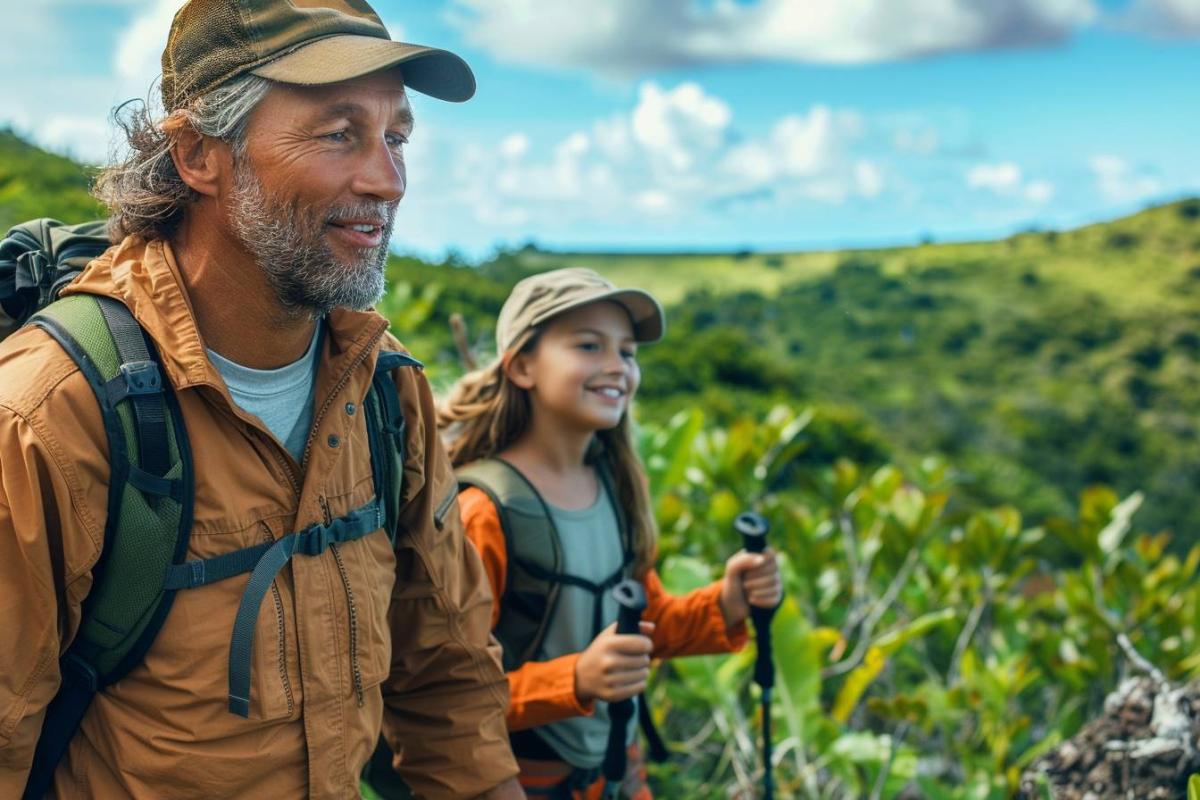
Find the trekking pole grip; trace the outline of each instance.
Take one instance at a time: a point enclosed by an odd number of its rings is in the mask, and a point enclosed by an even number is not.
[[[634,714],[634,700],[626,699],[609,704],[610,729],[602,769],[606,781],[604,798],[616,798],[626,771],[626,738],[629,722]],[[617,633],[625,635],[640,633],[641,616],[647,605],[645,590],[639,582],[625,578],[613,588],[612,594],[618,605]]]
[[[764,688],[772,688],[774,683],[774,674],[770,633],[770,625],[776,609],[751,606],[750,612],[757,636],[757,645],[754,681]],[[734,519],[735,530],[741,535],[743,547],[747,552],[758,554],[766,550],[769,524],[764,516],[755,512],[743,512]]]
[[[635,580],[626,579],[617,584],[613,589],[612,593],[619,606],[617,634],[640,634],[640,626],[641,616],[646,607],[647,603],[645,592],[641,584]]]

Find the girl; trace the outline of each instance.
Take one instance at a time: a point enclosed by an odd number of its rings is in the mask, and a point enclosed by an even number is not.
[[[608,703],[635,697],[646,687],[651,659],[735,650],[744,645],[750,604],[773,608],[781,599],[781,581],[774,554],[737,553],[727,561],[724,579],[679,598],[666,593],[654,568],[656,537],[645,473],[632,444],[630,404],[640,382],[636,346],[660,340],[665,325],[660,305],[641,290],[620,290],[591,270],[573,268],[539,274],[518,283],[500,312],[496,333],[498,358],[489,366],[461,378],[438,415],[463,486],[459,501],[466,531],[482,558],[494,595],[492,627],[502,647],[512,697],[507,720],[523,783],[531,797],[595,798],[605,790],[600,773],[609,731]],[[642,583],[649,601],[639,635],[616,635],[617,605],[610,588],[630,575]],[[624,796],[643,800],[651,796],[636,765],[620,787]]]

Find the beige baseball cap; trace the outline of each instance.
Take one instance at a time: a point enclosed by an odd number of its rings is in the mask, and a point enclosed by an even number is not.
[[[628,312],[633,325],[635,340],[642,343],[651,343],[661,339],[665,331],[665,318],[661,306],[653,296],[641,289],[620,289],[593,270],[582,268],[565,268],[537,274],[522,280],[515,285],[499,314],[496,330],[497,353],[503,355],[524,343],[529,332],[537,326],[566,311],[600,301],[609,301],[619,304]]]
[[[176,12],[162,57],[161,89],[165,108],[170,112],[232,79],[250,73],[283,83],[317,85],[340,82],[402,64],[405,86],[439,99],[456,102],[468,100],[475,92],[474,74],[462,58],[446,50],[394,41],[378,15],[365,0],[189,0]]]

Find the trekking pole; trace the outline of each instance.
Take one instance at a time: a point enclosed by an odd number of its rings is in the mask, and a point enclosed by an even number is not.
[[[762,750],[764,771],[763,782],[763,800],[773,800],[771,716],[771,697],[775,674],[772,653],[770,624],[776,609],[750,606],[751,617],[755,629],[757,650],[753,680],[761,689],[763,745]],[[765,517],[755,512],[744,512],[735,517],[734,528],[741,536],[744,549],[750,553],[761,553],[765,550],[769,526]]]
[[[603,774],[605,779],[604,798],[617,798],[626,773],[629,722],[634,712],[634,701],[630,699],[609,703],[610,728],[603,765]],[[626,579],[617,584],[611,591],[619,606],[617,634],[639,634],[641,616],[647,604],[645,592],[641,584],[635,580]]]

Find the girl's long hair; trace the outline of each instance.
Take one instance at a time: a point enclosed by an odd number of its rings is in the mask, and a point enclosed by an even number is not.
[[[489,365],[466,374],[455,383],[438,409],[438,425],[446,441],[452,465],[460,467],[481,459],[494,457],[517,441],[530,425],[532,411],[528,393],[510,381],[505,372],[503,359],[498,358]],[[606,470],[613,480],[614,500],[625,516],[632,535],[635,577],[642,579],[653,566],[657,547],[657,527],[654,519],[646,474],[635,447],[630,408],[616,426],[596,433],[587,456],[590,462]],[[538,338],[535,333],[520,350],[528,353],[535,347]]]

